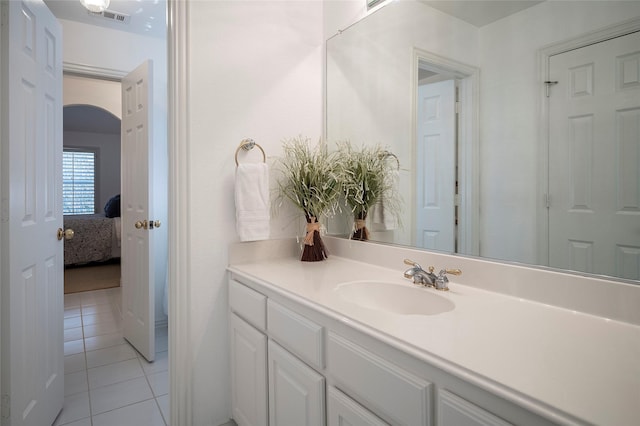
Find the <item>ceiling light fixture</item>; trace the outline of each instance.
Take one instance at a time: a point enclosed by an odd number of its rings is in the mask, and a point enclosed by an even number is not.
[[[88,10],[93,13],[102,13],[106,9],[107,9],[110,3],[110,0],[80,0],[80,3]]]

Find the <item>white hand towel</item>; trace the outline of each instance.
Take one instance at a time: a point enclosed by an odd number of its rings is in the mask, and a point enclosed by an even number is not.
[[[244,163],[239,165],[236,170],[235,189],[236,219],[236,228],[241,241],[251,241],[264,240],[269,238],[270,228],[269,172],[267,163]]]
[[[372,230],[377,231],[394,230],[398,228],[398,221],[396,216],[393,211],[389,208],[388,203],[385,199],[383,194],[378,201],[374,205],[371,210]],[[386,178],[391,180],[391,192],[398,195],[399,187],[399,171],[393,169]]]

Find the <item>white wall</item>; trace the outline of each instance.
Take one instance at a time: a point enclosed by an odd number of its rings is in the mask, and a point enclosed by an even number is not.
[[[189,216],[191,260],[189,269],[191,310],[190,317],[193,360],[193,425],[217,425],[227,421],[231,414],[228,361],[227,304],[227,284],[228,244],[239,240],[235,230],[234,183],[234,154],[242,138],[251,137],[264,148],[271,164],[281,153],[281,139],[302,135],[318,141],[322,132],[322,1],[228,1],[208,2],[196,1],[189,3],[189,111],[190,115],[189,166]],[[291,236],[302,232],[301,214],[285,208],[272,218],[271,237]],[[241,161],[250,161],[261,156],[257,153],[240,154]]]
[[[77,132],[65,131],[63,134],[63,144],[64,148],[87,148],[96,149],[98,153],[97,173],[97,182],[96,213],[104,213],[104,207],[108,200],[115,195],[120,194],[120,135],[82,132]]]
[[[121,119],[122,113],[122,103],[121,86],[120,82],[108,80],[92,78],[70,74],[63,75],[63,105],[92,105],[97,106],[109,112],[116,117]]]
[[[574,38],[592,30],[627,20],[640,14],[640,2],[584,1],[547,1],[480,29],[481,87],[480,123],[481,133],[480,167],[481,203],[481,256],[527,263],[538,263],[536,258],[537,242],[536,214],[542,192],[538,187],[538,150],[540,121],[539,114],[543,76],[538,75],[537,51],[549,44]]]
[[[155,263],[156,293],[155,309],[157,322],[167,321],[162,306],[166,276],[167,242],[168,187],[167,124],[167,55],[165,39],[138,35],[126,32],[88,25],[68,20],[59,20],[63,27],[63,60],[64,64],[86,65],[107,70],[113,70],[121,72],[130,72],[147,59],[153,60],[153,117],[154,123],[152,135],[153,179],[154,183],[153,214],[164,226],[155,229],[157,242],[154,255]]]

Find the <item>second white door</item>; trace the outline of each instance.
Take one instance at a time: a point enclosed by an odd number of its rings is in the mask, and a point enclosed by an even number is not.
[[[155,291],[153,247],[154,239],[153,230],[156,226],[151,208],[153,192],[151,187],[152,159],[151,151],[153,147],[152,140],[152,61],[147,61],[122,79],[122,129],[121,133],[122,175],[121,213],[122,217],[122,284],[123,336],[149,361],[155,360]]]

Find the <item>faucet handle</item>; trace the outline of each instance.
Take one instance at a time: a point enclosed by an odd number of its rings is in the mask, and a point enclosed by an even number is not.
[[[447,274],[456,275],[461,275],[462,271],[459,269],[442,269],[439,273],[437,278],[435,281],[435,288],[438,290],[449,291],[448,285],[449,279],[448,281]]]
[[[420,265],[417,263],[409,259],[404,259],[404,263],[407,265],[409,265],[417,268],[422,269]]]

